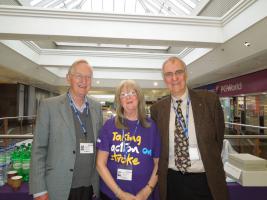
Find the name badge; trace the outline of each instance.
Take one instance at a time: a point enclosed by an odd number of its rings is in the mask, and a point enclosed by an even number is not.
[[[198,148],[196,147],[189,147],[189,150],[190,160],[200,160],[199,151],[198,153]]]
[[[118,168],[117,173],[117,179],[122,180],[132,181],[132,170],[130,169],[124,169]]]
[[[94,153],[94,148],[93,143],[80,143],[80,153],[83,154],[90,154]]]

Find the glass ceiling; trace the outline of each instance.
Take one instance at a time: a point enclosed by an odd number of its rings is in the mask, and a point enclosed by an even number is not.
[[[178,16],[197,15],[197,10],[207,4],[210,0],[15,0],[23,6],[30,6],[40,8],[51,8],[62,9],[77,10],[81,10],[89,12],[102,13],[127,14],[145,15],[162,16]],[[179,54],[192,48],[174,48],[174,49],[169,46],[148,46],[138,45],[116,44],[105,44],[65,42],[60,42],[54,41],[54,42],[58,48],[67,48],[71,49],[72,47],[81,48],[90,48],[100,50],[104,48],[111,48],[115,50],[123,49],[126,51],[136,51],[165,53],[170,51]]]
[[[50,8],[67,9],[78,9],[93,12],[115,13],[120,14],[138,14],[157,15],[172,16],[191,15],[194,10],[199,5],[202,0],[18,0],[22,5],[26,5],[36,7]]]

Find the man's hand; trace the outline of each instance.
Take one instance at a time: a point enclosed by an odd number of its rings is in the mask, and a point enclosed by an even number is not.
[[[46,194],[39,196],[33,199],[36,200],[49,200],[48,193],[44,193]]]

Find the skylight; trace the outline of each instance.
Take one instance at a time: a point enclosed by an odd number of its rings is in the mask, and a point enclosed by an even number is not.
[[[36,7],[50,8],[67,9],[80,9],[85,11],[94,12],[114,13],[121,14],[142,14],[159,15],[172,16],[191,15],[193,12],[201,2],[201,0],[29,0],[30,5]],[[22,0],[18,0],[22,2]]]

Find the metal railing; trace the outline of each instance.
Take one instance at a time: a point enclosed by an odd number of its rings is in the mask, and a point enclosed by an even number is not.
[[[0,139],[33,139],[34,135],[32,134],[25,134],[21,135],[15,134],[17,135],[13,134],[15,135],[11,134],[13,135],[6,135],[0,134]]]
[[[35,127],[35,123],[36,115],[31,115],[33,116],[24,116],[8,117],[4,117],[0,118],[0,125],[1,123],[0,130],[0,139],[3,139],[3,145],[5,146],[8,144],[7,139],[31,139],[33,138],[33,134],[32,134]],[[28,131],[29,132],[25,134],[25,129]],[[11,134],[11,132],[13,132],[16,134]],[[26,129],[31,129],[29,130]]]
[[[261,153],[266,151],[266,155],[262,156],[267,158],[267,134],[257,134],[259,130],[267,130],[267,127],[235,123],[229,122],[225,122],[226,130],[228,130],[224,136],[224,138],[229,140],[231,144],[238,147],[236,151],[241,152],[247,151],[245,146],[250,146],[250,153],[255,154],[253,155],[259,156]],[[24,116],[10,117],[0,118],[0,124],[1,122],[0,131],[0,138],[5,145],[7,140],[14,139],[33,139],[34,135],[33,136],[33,132],[35,125],[35,121],[36,115],[32,116]],[[9,129],[10,129],[8,120],[17,120],[19,124],[19,130],[23,130],[22,126],[25,125],[22,121],[27,120],[26,126],[30,126],[30,130],[22,132],[16,131],[20,133],[18,134],[14,133],[10,134]],[[257,130],[252,132],[244,131],[244,129],[248,127]],[[238,131],[228,131],[230,130],[234,130],[237,129]],[[233,134],[228,133],[230,132]]]
[[[32,139],[33,137],[33,132],[35,124],[36,115],[31,115],[33,116],[22,116],[10,117],[6,117],[0,118],[0,122],[3,121],[0,128],[4,129],[3,130],[3,134],[0,134],[0,139],[7,139],[5,138],[11,139],[15,138],[20,139],[24,139],[24,138],[28,139]],[[22,128],[24,119],[31,120],[32,120],[32,124],[31,122],[32,127],[32,131],[31,133],[21,134],[8,134],[8,120],[12,120],[10,119],[17,119],[20,125],[20,128]],[[263,135],[247,134],[242,134],[242,131],[239,132],[241,133],[236,135],[226,134],[224,135],[225,139],[267,139],[267,135]],[[229,122],[225,122],[226,127],[229,128],[228,125],[237,126],[247,127],[261,129],[266,129],[267,131],[267,127],[259,126],[244,124]]]
[[[242,153],[248,153],[267,159],[267,132],[266,134],[267,127],[259,126],[244,124],[228,122],[225,123],[226,127],[226,131],[227,130],[232,133],[230,134],[225,134],[225,139],[229,140],[231,144],[231,145],[236,147],[237,152]]]
[[[240,131],[240,134],[236,135],[232,135],[226,134],[224,135],[225,139],[267,139],[267,135],[261,135],[257,134],[259,135],[251,134],[242,134],[242,131]],[[225,122],[226,125],[231,125],[243,127],[249,127],[251,128],[264,129],[262,130],[266,129],[267,131],[267,127],[259,126],[244,124],[228,122]]]

